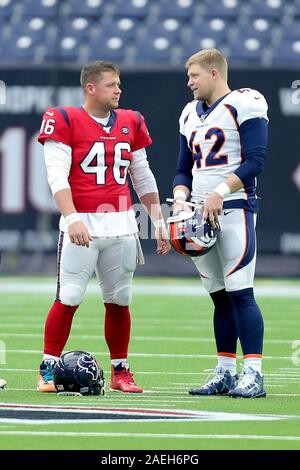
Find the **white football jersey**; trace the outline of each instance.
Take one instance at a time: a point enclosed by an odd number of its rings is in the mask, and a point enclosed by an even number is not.
[[[255,89],[243,88],[231,92],[206,111],[202,108],[203,102],[196,100],[188,103],[183,110],[179,121],[180,127],[180,133],[186,137],[187,143],[194,157],[192,193],[192,200],[203,200],[221,183],[240,166],[243,161],[239,130],[241,124],[247,120],[255,118],[262,118],[268,120],[267,113],[268,106],[263,95]],[[250,197],[255,197],[255,184],[253,188],[244,188],[225,197],[224,201],[242,199],[246,200]]]

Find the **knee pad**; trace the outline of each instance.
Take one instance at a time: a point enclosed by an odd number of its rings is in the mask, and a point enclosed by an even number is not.
[[[106,303],[111,303],[116,304],[122,306],[126,306],[130,304],[132,300],[132,292],[131,288],[125,287],[116,291],[109,293],[104,297],[103,301]]]
[[[83,289],[77,286],[65,286],[61,288],[60,295],[60,300],[62,304],[69,306],[75,306],[79,305],[82,301],[84,296],[84,292]]]
[[[130,304],[132,300],[132,294],[131,289],[125,288],[120,290],[116,293],[114,303],[115,303],[121,306],[126,306]]]

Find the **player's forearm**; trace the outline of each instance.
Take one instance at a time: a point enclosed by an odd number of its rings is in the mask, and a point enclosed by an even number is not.
[[[190,189],[186,186],[181,184],[177,184],[179,185],[174,186],[173,191],[174,203],[172,209],[173,216],[174,215],[185,210],[190,210],[188,206],[183,202],[188,200],[190,193]]]
[[[190,192],[189,188],[183,185],[178,185],[173,188],[173,193],[175,201],[176,200],[183,200],[183,201],[187,200],[190,194]]]
[[[139,198],[141,202],[145,208],[151,219],[155,226],[157,221],[162,220],[163,220],[163,217],[161,209],[160,201],[158,192],[152,192],[144,195]]]
[[[238,191],[244,187],[243,183],[239,177],[235,174],[231,174],[225,181],[227,185],[228,185],[230,189],[230,193],[233,193]]]
[[[144,195],[150,193],[158,193],[158,190],[155,178],[149,166],[149,165],[145,148],[143,148],[133,152],[133,156],[129,171],[129,172],[133,186],[140,200]]]
[[[57,205],[62,215],[66,217],[67,216],[71,214],[76,213],[76,209],[74,205],[71,191],[69,188],[65,188],[55,193],[54,196]]]
[[[223,198],[232,193],[234,193],[238,191],[244,187],[243,183],[240,179],[236,174],[231,174],[225,181],[217,186],[214,190],[214,192],[216,192]]]

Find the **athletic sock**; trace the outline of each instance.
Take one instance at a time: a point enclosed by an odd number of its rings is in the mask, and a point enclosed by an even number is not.
[[[73,318],[74,314],[78,307],[79,306],[68,306],[63,304],[59,301],[55,301],[52,306],[50,310],[45,324],[44,339],[44,354],[56,357],[60,357],[64,347],[68,339],[70,332]]]
[[[237,321],[235,307],[228,293],[223,289],[210,294],[214,304],[214,329],[217,351],[219,353],[227,353],[231,355],[236,353],[238,336],[236,323]]]
[[[246,355],[248,356],[244,356],[244,364],[246,368],[250,367],[261,374],[262,370],[262,357],[261,357],[257,355]]]
[[[237,312],[238,324],[238,334],[244,357],[250,355],[256,355],[260,356],[262,354],[263,346],[264,324],[262,315],[254,297],[253,288],[248,288],[237,291],[228,292]]]
[[[228,370],[231,374],[232,375],[236,375],[236,357],[228,356],[221,354],[223,355],[218,355],[217,359],[218,359],[217,367],[221,367],[226,370]]]
[[[111,365],[114,367],[118,366],[120,364],[124,365],[123,364],[127,367],[127,366],[129,367],[128,363],[126,358],[122,359],[123,358],[119,359],[112,359],[111,361]]]
[[[60,357],[47,354],[44,354],[43,357],[43,361],[47,362],[48,361],[53,361],[53,360],[57,362],[58,361]]]
[[[128,348],[130,337],[130,330],[131,324],[129,307],[110,303],[105,303],[105,324],[104,326],[106,343],[110,352],[110,356],[111,360],[118,360],[120,363],[120,358],[127,358],[128,352]]]

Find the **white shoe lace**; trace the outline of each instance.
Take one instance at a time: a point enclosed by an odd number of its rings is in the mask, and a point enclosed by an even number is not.
[[[250,386],[252,387],[256,385],[255,380],[255,372],[253,369],[245,367],[244,365],[240,365],[242,366],[242,376],[237,386],[237,388],[247,388]]]
[[[209,386],[217,383],[224,377],[225,369],[224,370],[220,368],[215,368],[217,369],[209,369],[210,373],[214,372],[215,374],[214,376],[209,382],[205,383],[204,387],[209,387]],[[211,374],[209,374],[206,378],[208,381]]]

